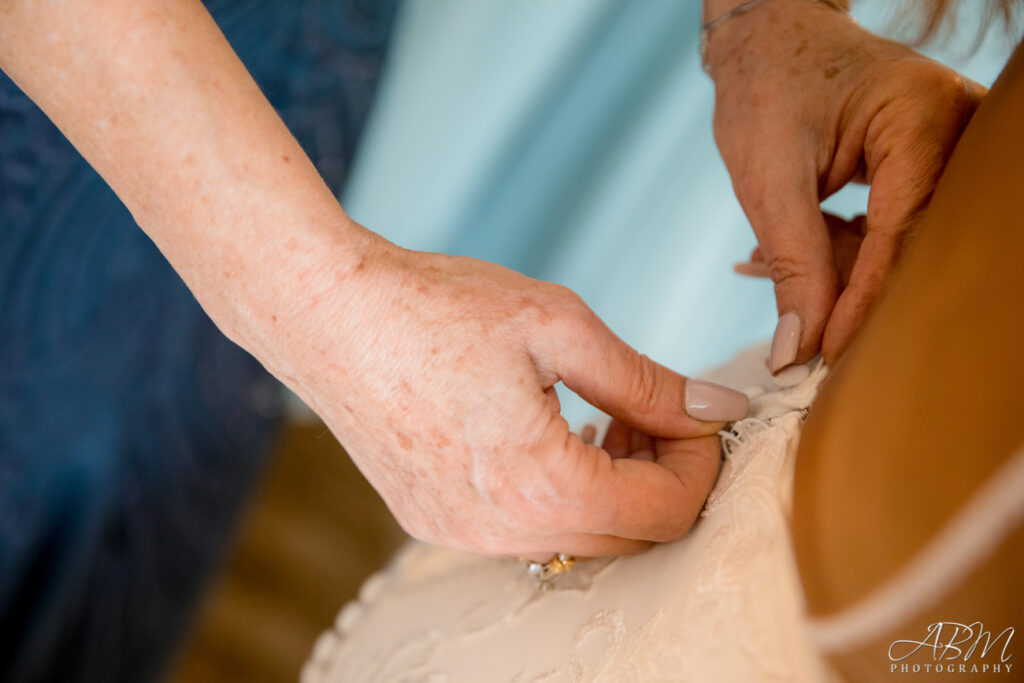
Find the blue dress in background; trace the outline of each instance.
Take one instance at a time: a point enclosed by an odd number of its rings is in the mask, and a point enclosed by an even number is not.
[[[0,73],[0,679],[7,681],[61,680],[106,681],[155,679],[182,633],[204,581],[226,549],[239,510],[272,445],[280,407],[278,385],[257,362],[221,334],[119,200],[40,111],[11,81]],[[373,96],[395,12],[394,2],[373,0],[208,2],[208,7],[241,58],[332,188],[339,192]]]

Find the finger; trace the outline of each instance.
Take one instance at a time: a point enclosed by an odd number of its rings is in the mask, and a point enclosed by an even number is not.
[[[609,427],[601,447],[606,450],[613,459],[628,456],[630,452],[629,448],[632,429],[626,424],[618,420],[613,419]]]
[[[520,552],[513,550],[508,551],[509,556],[546,564],[560,554],[570,555],[577,560],[605,556],[635,555],[647,550],[652,546],[652,542],[625,538],[604,534],[578,533],[546,534],[539,538],[522,542],[522,547],[531,549]]]
[[[691,528],[713,486],[720,465],[720,442],[717,436],[690,439],[656,440],[657,459],[653,463],[628,458],[612,459],[598,448],[573,441],[556,469],[549,474],[552,483],[568,503],[558,516],[567,529],[649,541],[666,541],[681,537]]]
[[[554,386],[550,386],[544,391],[546,399],[549,405],[555,413],[561,413],[561,403]]]
[[[871,187],[869,194],[865,237],[850,275],[850,281],[836,305],[823,339],[823,355],[826,361],[833,364],[851,342],[854,334],[862,325],[895,270],[906,240],[912,235],[962,131],[969,121],[984,91],[980,86],[942,73],[931,91],[943,106],[918,106],[909,111],[903,107],[883,107],[873,118],[864,141],[864,159]]]
[[[648,450],[653,452],[655,442],[653,437],[645,433],[638,430],[632,430],[630,437],[630,443],[629,447],[630,453],[635,453],[639,451]]]
[[[750,277],[770,279],[770,270],[766,263],[758,261],[752,261],[748,262],[738,262],[733,265],[733,271],[738,274]]]
[[[859,215],[849,220],[824,212],[823,214],[828,228],[832,245],[834,259],[842,288],[848,285],[865,232],[865,215]]]
[[[841,289],[848,284],[860,245],[864,237],[864,216],[860,215],[848,220],[827,212],[823,212],[832,245],[833,257],[839,277]],[[770,271],[768,266],[762,259],[756,249],[749,261],[734,263],[733,270],[738,274],[750,277],[770,279]]]
[[[595,442],[597,434],[597,429],[596,425],[587,423],[580,432],[580,439],[586,444],[592,444]]]
[[[544,348],[535,357],[585,400],[628,425],[648,434],[676,438],[715,433],[724,422],[744,418],[747,412],[749,399],[740,392],[703,381],[689,380],[637,352],[612,333],[596,315],[588,310],[583,314],[559,321],[561,325],[555,336],[538,342]]]
[[[736,184],[738,196],[758,239],[760,251],[774,284],[780,323],[773,341],[770,368],[773,373],[793,363],[807,361],[819,351],[822,334],[838,295],[839,283],[828,232],[819,206],[817,182],[815,175],[809,171],[802,177],[794,177],[793,170],[781,160],[761,170],[757,177]]]
[[[631,432],[628,457],[632,459],[654,462],[656,458],[655,450],[655,438],[634,428]]]
[[[826,329],[823,344],[823,358],[828,365],[834,364],[850,344],[856,332],[865,321],[895,269],[902,249],[902,239],[895,239],[891,236],[877,232],[868,234],[864,239],[850,275],[849,283],[840,297]]]
[[[906,239],[925,207],[944,163],[941,150],[935,149],[932,154],[894,155],[883,160],[872,177],[872,187],[869,195],[868,214],[864,222],[864,237],[857,249],[847,284],[837,302],[828,324],[823,341],[823,353],[826,363],[832,364],[840,357],[864,322],[896,268]]]

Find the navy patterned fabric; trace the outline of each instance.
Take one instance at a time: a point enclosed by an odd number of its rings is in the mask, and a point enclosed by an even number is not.
[[[7,681],[65,680],[108,681],[155,679],[187,622],[203,582],[224,551],[240,504],[259,472],[273,438],[279,410],[278,387],[257,362],[221,335],[152,243],[134,223],[127,210],[56,129],[10,80],[0,73],[0,679]],[[393,0],[224,1],[206,3],[233,46],[334,190],[339,191],[372,98],[395,13]]]

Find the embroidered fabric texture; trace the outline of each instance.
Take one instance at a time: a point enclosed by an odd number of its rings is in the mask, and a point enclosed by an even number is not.
[[[820,363],[801,384],[784,389],[775,387],[764,366],[767,349],[762,345],[739,355],[731,364],[707,374],[708,378],[746,391],[751,398],[751,414],[723,435],[723,468],[700,520],[688,536],[636,556],[583,561],[541,588],[518,561],[478,556],[409,541],[386,568],[366,581],[358,597],[340,612],[333,629],[322,635],[302,673],[302,683],[503,681],[513,683],[704,681],[820,681],[832,678],[824,662],[807,641],[802,626],[802,599],[788,531],[793,461],[803,417],[827,371]]]

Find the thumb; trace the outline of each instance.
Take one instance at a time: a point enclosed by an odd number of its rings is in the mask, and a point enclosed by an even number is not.
[[[778,168],[774,173],[770,171],[756,181],[761,184],[757,192],[736,192],[758,239],[760,251],[774,285],[780,319],[773,339],[770,360],[770,369],[773,374],[793,363],[807,361],[817,353],[825,326],[838,297],[839,283],[829,235],[819,204],[816,183],[812,180],[794,181],[790,170]]]
[[[717,431],[724,422],[741,419],[747,415],[748,400],[745,394],[712,383],[686,378],[639,353],[619,338],[588,308],[580,314],[570,317],[556,334],[560,337],[543,357],[547,368],[584,399],[610,415],[638,430],[662,438],[681,438],[711,434]]]

